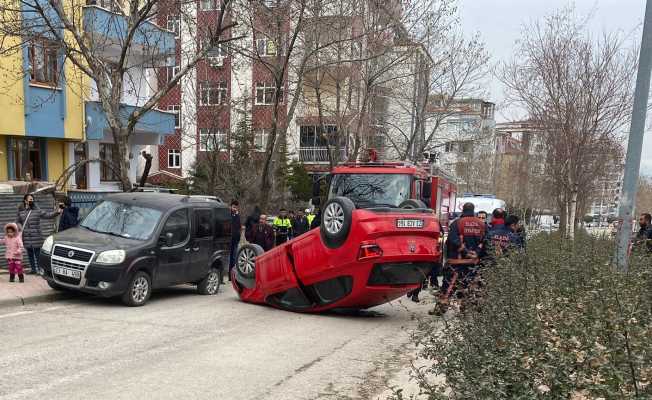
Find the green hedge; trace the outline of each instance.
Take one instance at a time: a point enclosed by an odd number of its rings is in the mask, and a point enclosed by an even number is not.
[[[543,234],[529,240],[527,254],[515,254],[501,261],[485,273],[487,283],[481,303],[462,314],[447,315],[443,324],[441,318],[431,317],[422,320],[415,338],[422,347],[422,356],[429,360],[429,367],[416,374],[424,395],[430,399],[450,398],[461,399],[617,399],[652,398],[652,257],[638,254],[632,257],[629,273],[616,273],[611,266],[614,244],[610,241],[587,237],[577,238],[573,243]]]

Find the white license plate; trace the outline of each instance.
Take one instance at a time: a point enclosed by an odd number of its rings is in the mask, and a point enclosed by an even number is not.
[[[58,275],[64,276],[77,279],[80,279],[81,275],[81,272],[77,270],[67,268],[59,267],[53,267],[53,272]]]
[[[399,228],[423,228],[424,226],[424,220],[418,219],[397,219],[396,222],[396,227]]]

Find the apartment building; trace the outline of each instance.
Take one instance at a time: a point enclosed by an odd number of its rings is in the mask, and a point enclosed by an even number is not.
[[[320,174],[329,170],[330,161],[339,162],[348,158],[358,136],[359,155],[367,148],[384,150],[392,98],[389,85],[378,85],[370,89],[362,84],[365,64],[360,60],[369,59],[370,36],[363,33],[362,11],[354,6],[362,2],[324,2],[329,6],[319,10],[307,10],[303,23],[312,29],[302,31],[294,44],[281,91],[276,93],[274,69],[284,58],[288,38],[296,28],[292,10],[283,10],[290,2],[277,1],[237,2],[226,12],[225,23],[236,17],[241,25],[224,33],[225,38],[239,37],[237,42],[212,48],[208,56],[159,105],[160,109],[178,113],[176,132],[154,151],[155,159],[149,182],[162,183],[186,178],[197,159],[208,152],[219,150],[228,158],[227,149],[233,133],[244,118],[253,130],[255,149],[261,152],[266,150],[274,119],[274,96],[281,98],[275,122],[282,129],[287,129],[286,144],[290,157],[303,163],[311,173]],[[202,26],[216,26],[221,10],[221,1],[201,0],[184,13],[193,16],[191,22],[178,18],[171,2],[168,11],[159,13],[158,22],[177,32],[177,66],[201,45]],[[406,43],[400,33],[390,29],[388,34],[374,35],[374,46],[382,44],[393,51],[378,52],[373,69],[392,61],[389,57],[402,49],[413,57],[415,45]],[[385,3],[381,8],[376,0],[370,0],[367,7],[376,14],[389,12]],[[170,67],[159,72],[159,80],[168,78],[174,72]],[[298,77],[297,66],[306,64],[302,76]],[[287,115],[296,97],[297,103],[292,116]],[[375,22],[390,25],[391,20],[378,18]],[[287,19],[279,19],[279,15],[287,15]],[[423,63],[423,48],[419,52]]]
[[[466,191],[482,191],[491,190],[492,186],[491,178],[494,167],[494,157],[496,144],[495,137],[495,107],[494,103],[479,98],[463,98],[450,101],[440,96],[431,96],[431,101],[427,108],[425,128],[426,132],[436,131],[428,147],[436,156],[436,160],[440,167],[450,173],[457,179],[459,187]]]
[[[25,30],[27,44],[11,57],[1,58],[0,62],[5,71],[16,71],[16,81],[8,80],[11,89],[0,94],[0,107],[4,107],[9,116],[0,120],[0,146],[7,150],[0,153],[0,180],[38,181],[55,182],[70,167],[83,160],[96,159],[117,161],[113,138],[94,82],[66,59],[62,45],[46,30]],[[133,66],[126,76],[120,109],[125,117],[144,104],[151,94],[149,71],[153,61],[150,56],[153,49],[163,57],[158,61],[164,63],[165,56],[174,52],[173,34],[148,21],[135,35],[128,56],[128,64]],[[71,3],[71,7],[79,7],[80,19],[84,33],[89,38],[88,47],[104,62],[113,62],[126,35],[126,18],[111,1],[89,2],[87,6]],[[162,144],[162,137],[173,132],[174,114],[153,110],[144,114],[137,124],[129,144],[131,167],[128,174],[134,182],[139,174],[139,152],[148,146]],[[66,187],[99,191],[119,190],[119,176],[105,163],[88,163],[71,174]],[[29,23],[42,27],[46,22],[38,19],[25,2],[22,15],[31,15]]]

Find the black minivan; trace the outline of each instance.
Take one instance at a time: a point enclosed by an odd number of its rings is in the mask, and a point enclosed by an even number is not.
[[[201,294],[212,295],[217,294],[223,273],[228,267],[231,220],[229,207],[215,198],[156,193],[123,193],[109,195],[92,210],[78,227],[58,233],[47,238],[42,246],[39,264],[44,278],[52,288],[79,291],[108,297],[121,295],[124,303],[130,306],[141,306],[147,302],[153,289],[186,283],[195,284]]]

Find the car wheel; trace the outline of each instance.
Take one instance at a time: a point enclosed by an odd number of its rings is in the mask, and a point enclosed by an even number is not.
[[[135,307],[144,305],[148,300],[151,294],[151,280],[148,274],[143,271],[138,271],[133,276],[130,281],[126,291],[122,297],[122,302],[128,306]]]
[[[242,277],[250,279],[255,278],[255,259],[264,253],[264,250],[259,245],[253,244],[246,244],[239,249],[236,261],[236,265],[237,271]]]
[[[352,219],[352,214],[355,207],[354,203],[349,199],[345,197],[335,197],[327,202],[324,207],[322,213],[322,222],[320,226],[320,233],[322,240],[326,246],[332,249],[340,247],[346,240],[350,231]]]
[[[408,209],[427,209],[428,207],[423,201],[416,199],[409,199],[402,202],[399,206],[399,208]]]
[[[205,278],[200,281],[197,286],[199,293],[203,295],[214,295],[218,293],[220,284],[220,271],[215,268],[211,268],[211,269]]]

